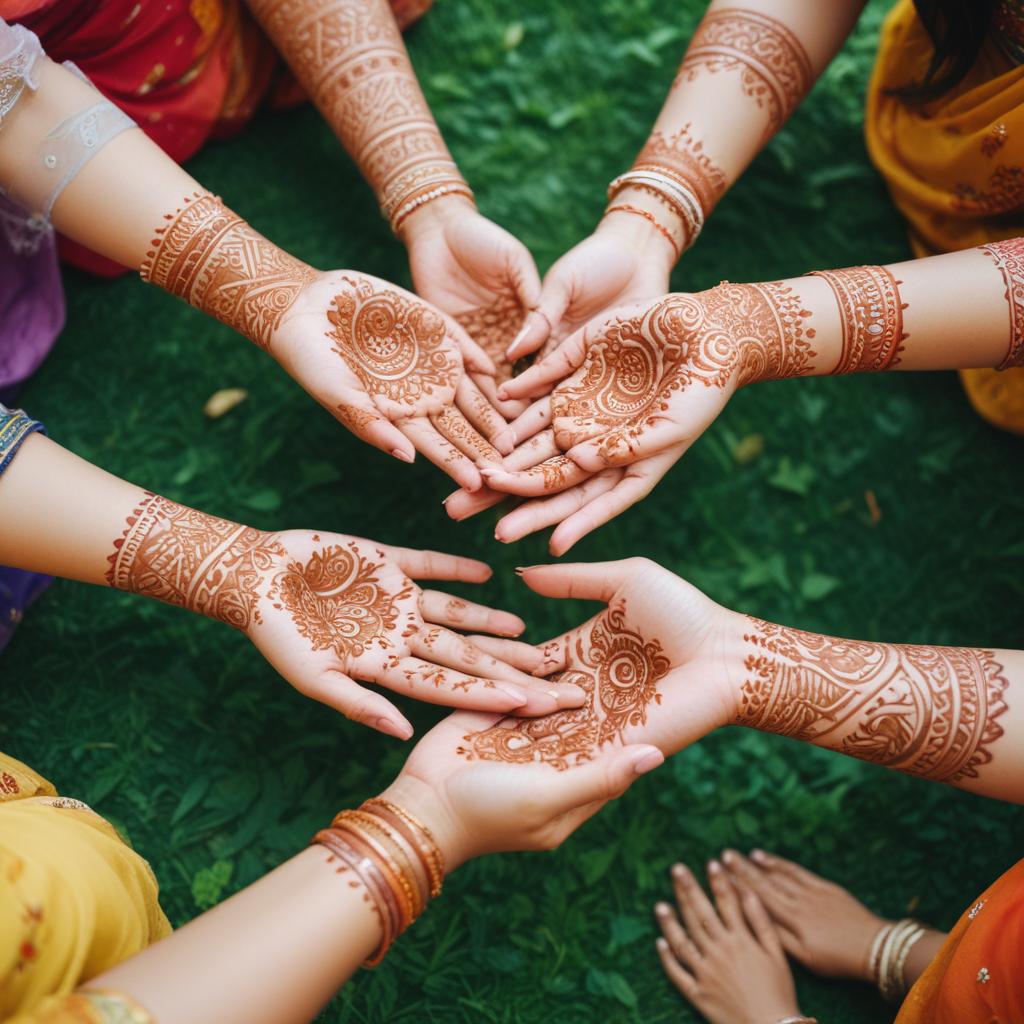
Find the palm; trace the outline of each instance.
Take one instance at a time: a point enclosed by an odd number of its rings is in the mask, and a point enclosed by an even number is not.
[[[271,348],[279,362],[302,386],[354,433],[375,446],[412,462],[412,450],[420,451],[466,487],[480,486],[475,460],[500,458],[499,447],[507,450],[506,423],[464,372],[462,355],[456,341],[462,330],[437,310],[410,293],[378,278],[343,271],[325,272],[305,287],[272,339]]]

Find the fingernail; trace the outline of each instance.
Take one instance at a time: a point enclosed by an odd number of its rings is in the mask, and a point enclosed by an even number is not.
[[[557,694],[560,706],[569,707],[578,707],[586,700],[586,692],[580,687],[574,684],[565,684],[559,687],[557,691],[549,691]]]
[[[502,384],[497,390],[497,396],[499,400],[505,401],[509,399],[509,395],[506,388]],[[513,346],[508,350],[511,352]]]
[[[668,945],[667,940],[663,937],[658,937],[656,940],[656,947],[658,951],[663,953],[668,950]]]
[[[515,567],[515,571],[517,575],[522,576],[527,572],[533,569],[539,567],[536,565],[529,566],[525,566]]]
[[[722,854],[722,860],[728,864],[732,864],[736,858],[736,855],[734,851],[730,849],[726,849]]]
[[[410,464],[414,462],[414,457],[403,450],[395,448],[391,453],[394,457],[402,461]]]
[[[654,749],[645,754],[635,761],[633,767],[634,773],[639,776],[647,773],[653,770],[662,764],[664,760],[664,756],[660,750]]]
[[[684,864],[678,863],[672,866],[671,871],[672,874],[677,877],[685,877],[687,869]]]
[[[750,854],[751,859],[759,863],[768,864],[771,860],[770,856],[760,849],[753,849]]]
[[[722,868],[717,860],[712,859],[712,860],[708,862],[707,869],[710,874],[717,874],[721,872]]]
[[[497,688],[510,697],[517,701],[515,707],[520,707],[526,704],[528,700],[527,696],[523,691],[511,686],[505,685],[501,685]]]
[[[400,739],[405,740],[412,736],[413,729],[406,723],[401,723],[389,717],[381,717],[376,719],[376,725],[379,730]]]
[[[663,902],[658,902],[655,906],[655,912],[658,914],[667,914],[670,912],[670,908],[667,903]]]

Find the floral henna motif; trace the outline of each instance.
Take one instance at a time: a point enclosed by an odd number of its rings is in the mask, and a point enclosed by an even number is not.
[[[521,328],[527,313],[516,296],[509,294],[498,295],[490,304],[465,311],[454,318],[492,359],[497,369],[496,382],[500,385],[513,377],[513,369],[505,357],[505,352]]]
[[[886,370],[898,363],[902,344],[907,336],[903,330],[903,310],[908,307],[902,303],[898,287],[900,283],[884,266],[862,266],[839,270],[813,272],[829,284],[838,302],[842,325],[842,347],[839,362],[831,374]]]
[[[413,596],[413,585],[406,580],[399,592],[390,591],[379,575],[385,563],[368,560],[353,541],[346,545],[333,545],[314,552],[306,563],[292,561],[274,579],[268,595],[276,608],[288,611],[302,636],[306,637],[316,651],[333,649],[340,659],[357,657],[374,647],[386,650],[393,645],[389,635],[395,630],[400,614],[399,603]]]
[[[422,399],[442,392],[441,399],[453,395],[459,368],[448,344],[443,319],[428,307],[391,291],[376,291],[368,281],[343,278],[351,289],[336,295],[327,317],[333,328],[326,335],[335,342],[334,349],[359,378],[368,394],[381,396],[400,405],[415,406]]]
[[[1008,708],[1003,696],[1008,683],[992,652],[983,650],[870,643],[823,636],[751,619],[752,629],[744,638],[754,648],[744,661],[747,673],[736,723],[812,742],[846,754],[934,780],[953,782],[977,777],[979,768],[993,759],[989,746],[1004,734],[996,719]]]
[[[657,684],[670,667],[658,640],[648,641],[625,624],[625,602],[609,608],[586,635],[574,641],[574,661],[580,665],[553,678],[556,683],[574,684],[584,689],[588,699],[582,708],[555,712],[536,719],[516,719],[510,727],[497,726],[465,736],[457,752],[466,758],[513,763],[546,763],[559,770],[590,761],[605,744],[622,741],[626,727],[646,725],[649,705],[660,703]]]
[[[316,271],[271,243],[225,206],[217,196],[202,193],[188,199],[181,209],[167,216],[168,225],[159,229],[140,271],[142,279],[162,287],[250,338],[259,346],[268,350],[273,333],[301,290],[317,276]]]
[[[124,535],[116,541],[106,578],[111,587],[148,596],[218,619],[244,631],[261,620],[258,605],[260,579],[282,550],[273,535],[212,516],[147,492],[145,499],[128,520]]]
[[[699,201],[704,215],[708,215],[726,190],[727,182],[725,175],[703,151],[703,144],[690,135],[690,125],[686,125],[675,134],[668,136],[659,131],[653,132],[633,165],[633,171],[651,170],[677,180],[692,191]]]
[[[631,451],[637,438],[668,411],[671,396],[699,383],[707,387],[724,388],[735,378],[738,387],[752,381],[798,376],[806,373],[815,354],[809,343],[815,332],[803,323],[809,315],[789,288],[778,283],[742,285],[724,283],[704,293],[671,295],[640,316],[615,321],[589,349],[580,381],[556,389],[551,402],[556,444],[564,451],[595,436],[605,435],[601,450],[609,455],[624,447]]]
[[[346,147],[377,194],[383,210],[396,228],[403,210],[413,203],[421,205],[428,195],[444,189],[444,195],[456,192],[472,198],[472,193],[459,174],[421,92],[389,3],[379,0],[251,0],[254,13]]]
[[[1024,366],[1024,238],[1017,238],[981,246],[981,250],[992,258],[1000,272],[1005,285],[1005,296],[1009,304],[1010,318],[1010,343],[1007,355],[997,369]]]
[[[762,108],[767,108],[769,117],[766,135],[770,136],[778,130],[809,90],[813,79],[811,62],[800,40],[782,23],[764,13],[735,8],[725,8],[709,12],[699,25],[692,39],[674,86],[680,83],[693,81],[702,70],[710,73],[740,71],[743,91]]]

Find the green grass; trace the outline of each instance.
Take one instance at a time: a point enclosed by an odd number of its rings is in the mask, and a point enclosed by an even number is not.
[[[653,953],[652,902],[668,893],[666,868],[677,857],[696,867],[727,844],[777,849],[842,882],[880,911],[949,925],[973,896],[1019,857],[1024,835],[1021,811],[778,739],[729,729],[678,755],[551,855],[508,855],[473,863],[449,879],[444,896],[376,972],[355,978],[323,1016],[329,1022],[660,1022],[696,1020],[665,982]],[[989,429],[970,412],[954,374],[896,374],[764,385],[739,395],[704,439],[644,503],[580,544],[573,557],[593,560],[645,554],[700,585],[720,602],[800,627],[868,638],[1024,647],[1021,442]],[[384,787],[402,763],[403,747],[303,699],[282,682],[241,635],[166,606],[80,585],[58,582],[33,611],[1,662],[4,708],[0,744],[115,821],[156,868],[166,910],[176,925],[279,863],[335,812]],[[134,277],[107,283],[68,274],[68,330],[23,399],[58,441],[105,468],[187,503],[265,528],[316,527],[478,555],[497,569],[484,598],[522,612],[538,640],[580,620],[584,608],[530,596],[510,570],[547,558],[539,536],[507,549],[492,540],[494,513],[457,525],[441,514],[449,484],[423,459],[407,469],[354,440],[250,344]],[[591,228],[603,206],[604,183],[630,163],[656,112],[701,7],[701,0],[440,0],[408,44],[435,112],[485,211],[529,244],[542,270]],[[858,31],[804,106],[723,203],[673,282],[686,289],[908,256],[903,229],[863,151],[861,105],[885,2],[872,2]],[[238,139],[209,146],[189,169],[276,241],[320,266],[352,267],[408,283],[403,253],[374,209],[371,194],[312,109],[262,116]],[[891,1014],[870,991],[799,974],[802,1009],[834,1024],[887,1020]],[[250,400],[216,423],[200,413],[214,389],[244,385]],[[761,434],[764,453],[741,464],[735,446]],[[873,489],[884,516],[872,526],[863,495]],[[408,710],[420,730],[437,716],[423,705]]]

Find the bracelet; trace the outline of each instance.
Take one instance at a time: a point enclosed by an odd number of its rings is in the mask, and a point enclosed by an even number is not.
[[[891,1003],[899,1002],[906,993],[905,964],[911,948],[923,935],[926,929],[913,919],[907,918],[886,925],[881,928],[873,941],[869,956],[871,975],[883,998]]]
[[[0,475],[4,472],[13,459],[22,444],[29,435],[37,431],[45,434],[45,428],[43,424],[28,417],[22,410],[9,410],[0,403]]]
[[[681,256],[679,247],[668,229],[658,221],[656,217],[648,211],[629,204],[622,203],[606,207],[605,215],[614,212],[625,212],[642,217],[650,223],[665,239],[672,248],[676,263]]]
[[[661,195],[670,206],[678,211],[686,229],[685,249],[694,243],[704,225],[704,214],[700,201],[689,186],[660,170],[634,169],[620,175],[611,182],[608,188],[608,199],[613,200],[620,190],[628,186],[644,187]]]
[[[440,894],[444,870],[443,856],[430,830],[401,807],[380,797],[363,804],[358,810],[344,810],[335,817],[330,827],[317,833],[310,842],[326,846],[332,858],[342,862],[339,871],[351,870],[362,883],[381,923],[382,935],[379,945],[364,963],[365,967],[373,967],[380,963],[394,940],[420,916],[430,899]]]
[[[471,202],[475,202],[474,194],[467,184],[460,179],[449,179],[447,183],[437,185],[419,192],[404,202],[395,212],[391,219],[391,229],[397,235],[403,222],[409,215],[422,206],[434,200],[447,195],[460,194],[469,198]]]
[[[816,1018],[800,1015],[791,1015],[778,1020],[773,1024],[819,1024]]]
[[[453,160],[436,160],[416,167],[391,179],[383,188],[380,194],[380,206],[382,214],[387,220],[391,220],[395,209],[416,192],[427,186],[443,182],[463,180]]]

